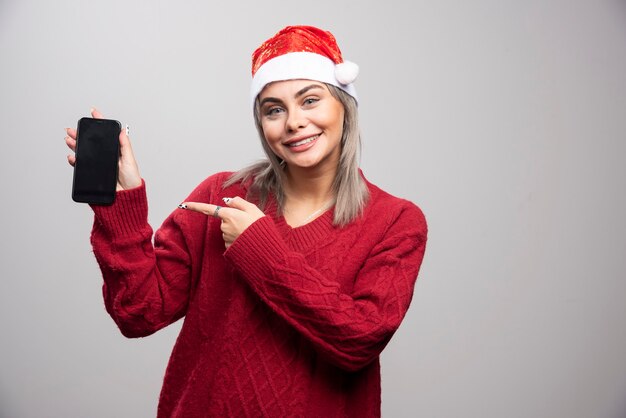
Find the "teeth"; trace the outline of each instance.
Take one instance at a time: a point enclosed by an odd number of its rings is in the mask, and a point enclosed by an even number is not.
[[[312,137],[293,143],[289,144],[290,147],[294,147],[306,144],[311,142],[315,140],[319,137],[319,134]]]

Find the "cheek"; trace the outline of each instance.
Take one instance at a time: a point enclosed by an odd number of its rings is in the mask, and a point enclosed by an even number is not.
[[[280,140],[280,135],[276,131],[269,128],[263,128],[263,132],[264,140],[266,145],[274,154],[279,155],[281,151]]]
[[[326,126],[328,126],[337,136],[341,137],[343,129],[343,118],[341,114],[340,116],[336,116],[331,118],[326,119]]]
[[[326,113],[326,117],[323,123],[335,132],[337,132],[340,136],[343,129],[344,114],[343,109],[338,106],[337,107]]]
[[[277,124],[267,123],[263,123],[262,126],[263,133],[266,140],[270,144],[279,140],[281,135],[280,130],[276,125]]]

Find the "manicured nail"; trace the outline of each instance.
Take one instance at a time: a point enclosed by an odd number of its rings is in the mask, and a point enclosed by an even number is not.
[[[187,205],[184,203],[182,203],[178,205],[178,208],[183,209],[187,209]]]
[[[229,203],[232,199],[228,197],[225,197],[221,200],[223,200],[225,204],[229,204]]]
[[[126,135],[129,136],[129,134],[130,130],[129,125],[126,124],[125,127]]]

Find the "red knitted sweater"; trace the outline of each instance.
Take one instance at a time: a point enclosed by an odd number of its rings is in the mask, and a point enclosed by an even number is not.
[[[95,218],[91,240],[104,278],[103,293],[107,310],[126,337],[145,337],[185,316],[184,322],[167,367],[158,409],[158,417],[380,417],[380,378],[379,355],[400,324],[408,308],[425,248],[427,229],[423,214],[413,203],[391,196],[368,182],[371,197],[362,216],[344,228],[332,226],[332,209],[304,226],[292,228],[276,212],[276,204],[271,198],[264,212],[268,215],[255,222],[225,251],[218,219],[191,211],[175,210],[165,221],[152,240],[152,230],[148,224],[145,186],[119,193],[113,206],[94,206]],[[223,197],[246,196],[246,188],[240,184],[221,189],[229,173],[219,173],[202,182],[186,200],[215,203]]]

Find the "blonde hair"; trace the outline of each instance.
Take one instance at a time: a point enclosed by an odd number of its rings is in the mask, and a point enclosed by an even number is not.
[[[361,143],[358,122],[358,114],[356,100],[346,92],[334,86],[325,83],[333,97],[340,101],[344,108],[344,117],[340,156],[336,174],[332,187],[335,195],[334,225],[344,226],[356,219],[362,212],[369,197],[369,192],[364,180],[360,174],[358,164],[358,159]],[[245,198],[250,199],[255,198],[259,200],[259,208],[264,209],[270,192],[275,195],[280,213],[283,211],[285,199],[283,184],[284,180],[284,162],[276,156],[267,143],[261,126],[259,101],[257,97],[254,108],[254,120],[267,160],[263,160],[242,169],[232,174],[223,185],[225,187],[252,179],[252,183]]]

